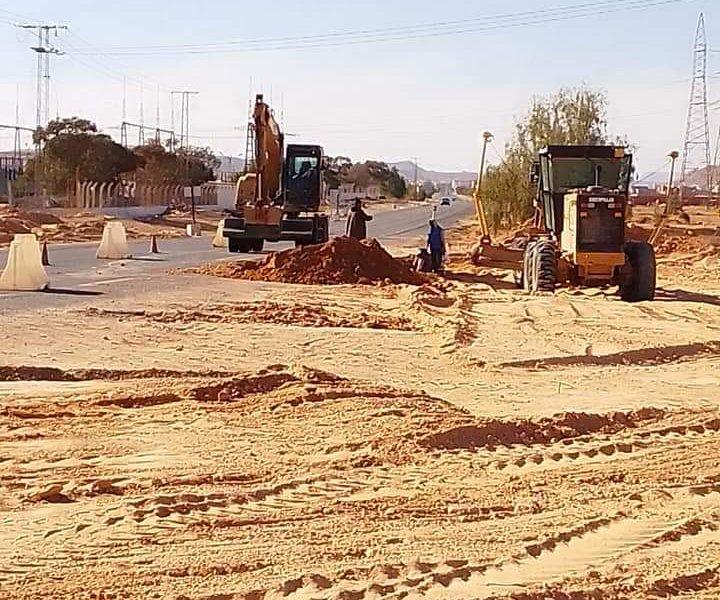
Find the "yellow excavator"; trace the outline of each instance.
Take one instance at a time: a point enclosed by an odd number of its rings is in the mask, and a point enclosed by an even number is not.
[[[269,106],[264,102],[263,95],[257,95],[253,116],[253,124],[255,132],[255,171],[239,178],[236,189],[236,205],[233,217],[225,219],[223,234],[228,240],[228,250],[234,253],[261,252],[266,242],[291,241],[299,245],[325,243],[329,238],[329,217],[320,211],[323,194],[322,172],[327,167],[323,147],[314,145],[284,145],[284,136]]]

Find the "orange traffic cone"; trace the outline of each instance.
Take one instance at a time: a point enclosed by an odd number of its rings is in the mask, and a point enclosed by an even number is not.
[[[155,254],[159,254],[159,253],[156,234],[155,236],[154,233],[151,237],[151,242],[150,253]]]
[[[44,266],[48,266],[50,265],[48,252],[48,245],[46,240],[43,241],[43,242],[41,258],[41,264]]]

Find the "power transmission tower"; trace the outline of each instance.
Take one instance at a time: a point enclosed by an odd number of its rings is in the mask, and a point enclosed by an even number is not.
[[[188,148],[190,144],[190,133],[189,135],[190,123],[189,111],[190,105],[190,97],[200,93],[196,91],[171,91],[171,99],[178,95],[181,97],[181,115],[180,138],[180,143],[181,147]],[[171,129],[175,130],[174,121],[174,103],[173,105]]]
[[[55,25],[18,25],[19,28],[36,31],[38,39],[38,45],[30,48],[37,53],[37,76],[36,125],[38,128],[49,122],[51,101],[50,96],[50,84],[51,76],[50,59],[51,55],[60,55],[65,54],[50,44],[50,33],[52,30],[57,38],[59,30],[66,30],[67,26]]]
[[[685,183],[691,174],[701,169],[705,170],[705,183],[707,191],[711,189],[710,148],[710,135],[708,109],[707,76],[707,60],[708,50],[704,14],[700,13],[695,41],[692,79],[686,131],[681,172],[681,183]]]

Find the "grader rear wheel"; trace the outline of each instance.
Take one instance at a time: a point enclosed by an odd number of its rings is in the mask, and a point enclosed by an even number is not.
[[[650,301],[654,300],[656,285],[656,260],[653,246],[646,242],[633,241],[625,243],[625,253],[632,270],[632,278],[621,286],[620,291],[621,298],[625,301],[630,302]]]
[[[531,291],[538,292],[554,292],[557,284],[558,274],[558,262],[556,249],[554,243],[550,241],[541,241],[535,246],[532,258],[533,274],[533,278],[531,284]]]

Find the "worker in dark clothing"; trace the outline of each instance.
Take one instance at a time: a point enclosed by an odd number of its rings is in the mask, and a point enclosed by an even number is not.
[[[351,208],[349,212],[346,227],[346,236],[361,240],[367,238],[367,222],[372,220],[373,218],[364,211],[362,205],[362,201],[358,199]]]
[[[429,223],[430,228],[429,230],[427,248],[431,258],[432,270],[437,273],[442,271],[446,250],[444,231],[437,221],[433,219]]]

